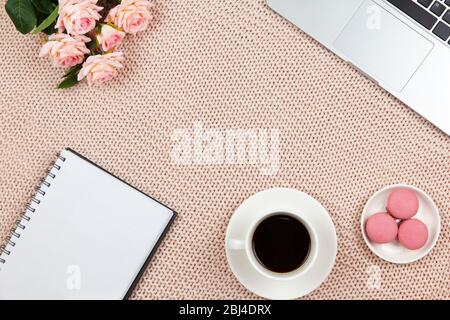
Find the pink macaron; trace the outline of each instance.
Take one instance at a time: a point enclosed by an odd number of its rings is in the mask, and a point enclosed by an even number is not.
[[[387,207],[388,212],[394,217],[398,219],[408,219],[412,217],[417,213],[419,206],[419,202],[418,198],[416,194],[413,190],[405,188],[398,188],[391,192],[388,198]]]
[[[422,248],[426,243],[428,239],[428,229],[425,224],[421,221],[417,219],[410,219],[402,222],[400,225],[398,232],[398,238],[400,243],[405,247],[409,249],[414,250]]]
[[[387,213],[377,213],[372,215],[368,218],[366,222],[365,227],[366,234],[370,241],[377,243],[388,243],[396,239],[398,231],[398,226],[395,219]]]

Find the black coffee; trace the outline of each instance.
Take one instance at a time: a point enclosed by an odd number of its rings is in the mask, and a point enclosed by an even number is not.
[[[286,214],[278,214],[269,217],[261,222],[257,227],[253,235],[252,241],[254,253],[261,264],[266,268],[271,271],[279,273],[285,273],[293,271],[299,268],[305,261],[309,254],[311,243],[311,239],[307,228],[298,220]]]

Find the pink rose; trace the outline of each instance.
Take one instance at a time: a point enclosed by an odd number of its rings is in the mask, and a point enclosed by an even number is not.
[[[96,23],[102,16],[98,13],[104,8],[96,5],[97,0],[59,0],[59,16],[56,25],[56,27],[60,33],[64,32],[66,29],[69,34],[78,35],[85,34],[95,28]]]
[[[102,24],[101,27],[100,32],[97,36],[97,40],[99,44],[100,44],[103,51],[106,52],[110,51],[114,49],[119,45],[121,44],[125,36],[124,32],[120,31],[115,28],[111,26],[106,24]]]
[[[145,30],[148,26],[153,17],[150,11],[154,4],[148,0],[123,0],[120,4],[110,10],[107,17],[106,16],[105,22],[109,22],[122,29],[127,33],[136,34],[137,32]]]
[[[121,63],[123,60],[123,53],[119,52],[114,52],[106,54],[91,56],[85,61],[78,75],[78,81],[80,81],[86,77],[89,85],[97,83],[102,83],[111,79],[117,74],[117,69],[124,67]]]
[[[90,50],[87,48],[85,43],[90,41],[89,37],[81,36],[77,36],[73,37],[69,35],[65,34],[54,34],[49,36],[48,41],[44,45],[41,50],[39,54],[40,58],[44,56],[49,55],[51,60],[57,65],[62,67],[69,68],[74,66],[83,62],[85,55],[90,53]]]

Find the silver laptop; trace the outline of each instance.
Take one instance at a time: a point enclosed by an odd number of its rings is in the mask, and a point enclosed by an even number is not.
[[[450,136],[450,0],[268,0],[268,5],[275,11],[293,23],[342,58],[350,63],[377,83]]]

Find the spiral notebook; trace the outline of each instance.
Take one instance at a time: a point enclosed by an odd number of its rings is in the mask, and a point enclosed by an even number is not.
[[[72,150],[66,148],[60,154],[25,212],[1,250],[0,259],[0,299],[124,299],[129,296],[175,216],[174,211],[119,179]]]

